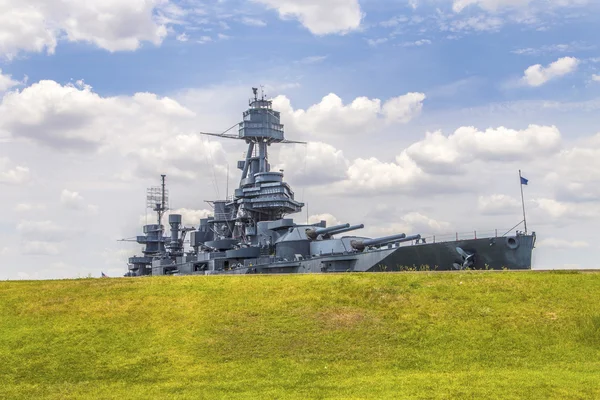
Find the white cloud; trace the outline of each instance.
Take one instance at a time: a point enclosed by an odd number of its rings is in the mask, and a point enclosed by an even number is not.
[[[403,23],[409,22],[409,18],[403,15],[399,16],[396,16],[384,21],[380,22],[380,25],[387,28],[395,27]]]
[[[28,6],[16,1],[6,1],[0,4],[0,35],[3,39],[0,43],[0,57],[12,59],[22,50],[26,51],[41,52],[45,50],[50,54],[54,53],[57,42],[57,34],[56,29],[46,23],[46,17],[43,11],[35,7]]]
[[[528,85],[534,87],[540,86],[551,80],[564,76],[573,72],[576,70],[580,62],[577,58],[569,57],[563,57],[545,67],[540,64],[533,65],[526,69],[522,80]]]
[[[277,10],[282,19],[294,18],[299,20],[302,25],[315,35],[338,34],[343,34],[358,29],[360,26],[363,15],[358,0],[253,0],[256,2],[263,4],[269,8]]]
[[[531,56],[537,56],[542,54],[551,53],[560,53],[577,52],[589,50],[593,50],[597,47],[592,45],[588,45],[585,43],[575,41],[567,44],[544,45],[537,48],[523,48],[512,51],[513,54]]]
[[[488,11],[496,12],[502,9],[509,8],[522,9],[534,5],[546,5],[547,1],[527,0],[453,0],[453,10],[456,12],[460,12],[470,6],[477,6]],[[588,0],[558,0],[553,2],[548,6],[559,7],[586,4]]]
[[[327,213],[322,214],[312,215],[311,215],[308,220],[308,224],[314,224],[318,223],[322,221],[326,221],[326,227],[330,227],[342,224],[334,215]]]
[[[558,200],[570,202],[598,202],[600,199],[600,188],[597,184],[600,179],[600,164],[598,161],[600,158],[600,133],[581,140],[573,146],[565,148],[555,158],[551,160],[553,166],[544,178],[546,184],[554,189]]]
[[[546,238],[548,239],[543,239],[537,242],[536,247],[546,247],[560,249],[572,249],[585,248],[589,247],[589,243],[585,241],[575,240],[574,241],[562,239],[552,238]]]
[[[6,75],[2,74],[2,69],[0,69],[0,93],[5,91],[19,84],[20,84],[20,82],[13,80],[11,75]]]
[[[537,207],[547,215],[556,221],[561,220],[563,221],[568,220],[592,218],[598,218],[600,215],[600,207],[595,204],[590,204],[586,205],[578,203],[562,202],[548,198],[539,198],[532,201],[537,205]]]
[[[176,36],[176,40],[183,42],[187,42],[189,40],[189,36],[184,32]]]
[[[174,179],[194,180],[201,174],[212,170],[217,171],[219,177],[224,177],[226,173],[226,155],[220,142],[208,140],[200,135],[195,134],[185,135],[181,134],[161,143],[153,143],[147,146],[131,149],[128,153],[137,160],[137,172],[140,176],[153,177],[164,173]]]
[[[17,223],[17,232],[22,235],[26,239],[33,240],[41,238],[49,242],[61,242],[72,238],[81,233],[77,230],[71,229],[60,226],[49,220],[39,221],[25,220]]]
[[[592,76],[592,80],[596,82],[600,82],[600,75],[596,74],[593,74]]]
[[[414,13],[410,16],[400,15],[378,23],[381,27],[393,28],[392,37],[429,33],[432,29],[452,33],[445,38],[451,40],[459,38],[465,34],[484,32],[496,32],[508,25],[523,25],[529,30],[547,30],[551,25],[563,20],[571,21],[583,15],[586,10],[576,15],[577,11],[573,12],[567,7],[585,5],[587,0],[493,0],[424,0],[430,6],[428,12]],[[596,46],[587,46],[582,43],[573,42],[568,50],[558,48],[554,49],[549,46],[543,46],[543,51],[559,51],[588,50]],[[526,52],[537,52],[537,49],[522,49]],[[409,46],[412,42],[406,42],[403,46]]]
[[[7,93],[0,104],[0,132],[4,131],[10,134],[52,147],[64,149],[94,150],[108,145],[124,149],[146,142],[153,142],[159,137],[166,137],[176,131],[180,120],[192,118],[195,114],[168,97],[162,98],[150,93],[137,93],[132,96],[102,97],[92,91],[91,87],[82,83],[64,85],[45,79],[22,90]]]
[[[496,215],[513,214],[518,208],[521,204],[518,200],[506,195],[500,194],[494,194],[489,196],[479,196],[478,201],[478,209],[482,214],[487,215]]]
[[[129,257],[136,255],[136,250],[131,248],[123,248],[119,249],[111,248],[105,248],[96,252],[98,258],[104,261],[105,266],[116,266],[123,265],[127,261]],[[115,275],[122,276],[126,272],[122,269],[119,269],[113,272]],[[145,223],[143,220],[139,225],[144,225]]]
[[[306,183],[316,185],[330,183],[336,181],[343,180],[346,176],[349,161],[344,157],[343,152],[326,143],[318,142],[309,142],[306,147],[299,145],[290,145],[280,148],[279,157],[280,162],[277,167],[285,170],[286,176],[301,184]]]
[[[322,62],[328,58],[328,56],[308,56],[296,62],[300,64],[305,64],[309,65],[313,64],[317,64]]]
[[[166,4],[165,0],[90,0],[86,1],[70,0],[4,0],[0,5],[0,57],[13,58],[21,51],[43,52],[54,53],[58,38],[63,35],[67,41],[87,42],[109,51],[136,50],[144,40],[159,45],[167,33],[166,26],[157,22],[153,14],[161,5]]]
[[[84,198],[77,192],[72,191],[65,189],[61,192],[60,201],[61,205],[65,208],[69,210],[78,211],[87,211],[92,213],[96,213],[98,211],[98,207],[95,205],[87,204]]]
[[[156,15],[155,21],[159,24],[164,25],[168,24],[181,25],[186,25],[185,17],[189,14],[204,15],[204,11],[199,9],[189,9],[183,8],[179,6],[173,2],[158,0],[150,0],[155,3],[162,4],[156,10],[157,17]]]
[[[529,5],[533,0],[453,0],[453,10],[456,12],[461,12],[465,8],[472,5],[476,5],[486,10],[495,11],[503,7],[521,7]]]
[[[197,41],[198,43],[203,44],[208,43],[213,41],[212,37],[208,36],[201,36]]]
[[[368,46],[375,47],[381,44],[385,43],[390,39],[386,38],[379,38],[375,39],[367,39]]]
[[[410,146],[405,151],[407,155],[426,171],[440,174],[457,172],[461,165],[477,160],[490,161],[507,161],[532,159],[541,155],[547,155],[556,153],[560,150],[561,138],[559,130],[555,127],[531,125],[527,129],[519,131],[502,127],[480,131],[474,127],[462,127],[458,129],[450,136],[445,136],[439,131],[431,133],[426,133],[425,139]]]
[[[22,184],[27,182],[30,178],[30,172],[28,167],[18,165],[14,166],[12,162],[8,158],[4,158],[0,157],[0,184]]]
[[[443,221],[439,221],[429,217],[419,212],[411,212],[399,217],[391,216],[386,221],[381,223],[376,226],[369,229],[376,236],[380,236],[393,235],[401,233],[405,233],[407,235],[420,234],[424,236],[432,234],[442,234],[450,232],[452,227],[450,223]],[[391,220],[398,221],[396,222],[388,222]]]
[[[349,163],[345,180],[335,183],[331,188],[344,193],[367,193],[371,194],[402,193],[410,195],[469,191],[468,181],[460,176],[467,173],[466,165],[472,163],[480,163],[520,161],[532,161],[544,156],[548,157],[559,154],[561,143],[561,136],[557,128],[532,125],[526,129],[519,131],[502,127],[480,131],[473,127],[463,127],[458,129],[451,136],[445,136],[440,132],[426,133],[425,139],[412,144],[399,154],[394,161],[383,161],[374,157],[356,159]],[[500,210],[494,210],[490,202],[502,200],[503,206],[512,204],[507,198],[481,198],[482,212],[492,214]]]
[[[435,191],[444,191],[443,185],[432,185],[430,177],[409,158],[403,153],[397,157],[396,162],[383,162],[376,158],[372,157],[367,159],[359,158],[353,161],[347,171],[347,180],[340,183],[339,187],[343,191],[349,193],[364,193],[372,195],[378,193],[413,193],[418,190],[428,187]]]
[[[366,97],[359,97],[355,99],[348,105],[344,105],[342,99],[331,92],[322,99],[320,103],[310,106],[307,110],[300,109],[294,110],[289,99],[285,96],[277,96],[273,101],[274,107],[282,113],[282,120],[292,131],[296,131],[319,137],[326,135],[349,135],[366,132],[380,127],[378,123],[382,122],[393,123],[405,123],[416,117],[421,113],[425,97],[424,93],[409,93],[405,95],[389,99],[382,105],[380,99],[370,99]]]
[[[20,203],[15,206],[15,211],[20,212],[29,212],[45,210],[47,205],[43,204],[24,203]]]
[[[451,224],[447,222],[443,221],[439,221],[428,217],[420,213],[416,212],[412,212],[401,218],[406,223],[412,228],[411,231],[415,231],[427,233],[446,233],[451,229]]]
[[[52,256],[61,254],[65,242],[71,241],[83,233],[79,230],[60,226],[49,220],[39,221],[26,220],[18,223],[17,227],[17,231],[21,237],[21,241],[20,250],[22,255],[47,255]]]
[[[405,42],[401,45],[404,47],[418,47],[432,44],[432,41],[428,39],[422,39],[412,42]]]
[[[44,256],[42,255],[51,256],[59,255],[61,252],[60,247],[58,244],[45,241],[29,240],[25,240],[21,247],[21,254],[25,255]]]
[[[409,93],[405,95],[392,98],[385,102],[382,108],[382,111],[388,122],[392,122],[407,123],[421,113],[424,101],[426,97],[423,93]]]
[[[80,209],[85,203],[84,199],[79,193],[70,191],[65,188],[61,193],[60,201],[62,205],[69,209]]]
[[[478,15],[465,18],[453,20],[447,25],[443,25],[443,30],[447,30],[451,32],[464,32],[473,31],[477,32],[492,31],[496,31],[500,29],[504,23],[504,22],[501,18],[484,15]]]
[[[243,17],[241,20],[242,23],[249,26],[258,27],[264,27],[268,24],[262,20],[257,18],[247,17]]]

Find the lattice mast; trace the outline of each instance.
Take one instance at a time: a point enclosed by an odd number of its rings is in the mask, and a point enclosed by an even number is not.
[[[160,228],[162,237],[163,226],[162,223],[162,219],[164,215],[168,209],[168,192],[165,181],[166,175],[161,175],[161,186],[157,187],[151,187],[147,189],[147,208],[151,209],[157,213],[157,224]]]

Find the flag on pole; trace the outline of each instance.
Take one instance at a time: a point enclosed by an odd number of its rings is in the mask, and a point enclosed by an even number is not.
[[[525,210],[525,205],[523,193],[523,185],[528,185],[528,179],[524,178],[521,173],[521,170],[519,170],[520,184],[520,188],[522,201],[523,213],[523,221],[525,232],[526,235],[527,233],[527,226]]]
[[[103,272],[101,272],[101,277],[104,278],[108,278],[108,276]]]

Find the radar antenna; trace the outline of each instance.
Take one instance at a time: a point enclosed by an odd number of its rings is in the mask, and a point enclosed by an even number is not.
[[[168,203],[168,191],[166,187],[165,181],[166,175],[161,175],[161,187],[151,187],[147,189],[147,208],[151,209],[157,213],[157,222],[159,226],[162,226],[162,219],[164,215],[168,209],[167,205]]]

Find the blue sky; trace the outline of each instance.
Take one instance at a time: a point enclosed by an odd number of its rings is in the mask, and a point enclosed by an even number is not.
[[[67,83],[70,79],[84,79],[103,95],[130,94],[140,91],[148,91],[165,95],[181,89],[204,86],[220,82],[233,82],[264,79],[297,81],[303,84],[303,90],[314,93],[306,102],[317,99],[330,92],[353,98],[361,95],[386,97],[395,95],[399,91],[430,91],[468,79],[472,80],[469,95],[451,99],[432,99],[430,106],[471,106],[487,102],[555,97],[561,100],[588,98],[595,96],[596,88],[585,83],[585,75],[600,70],[599,63],[586,62],[578,73],[535,91],[519,88],[504,88],[509,80],[519,78],[527,67],[536,63],[547,64],[562,56],[574,56],[585,60],[594,57],[598,51],[595,39],[600,32],[595,6],[576,7],[571,13],[578,18],[563,19],[560,15],[543,15],[535,25],[505,21],[501,27],[478,31],[465,27],[454,32],[441,30],[437,9],[448,14],[447,20],[459,22],[475,18],[501,18],[475,7],[456,16],[452,14],[450,2],[442,6],[425,4],[414,9],[405,2],[367,1],[360,3],[364,16],[359,30],[341,35],[314,35],[295,20],[281,20],[275,11],[266,10],[261,5],[222,1],[221,9],[232,10],[231,15],[215,17],[215,21],[199,24],[189,17],[185,25],[177,24],[170,25],[173,31],[159,46],[146,42],[136,51],[110,52],[85,43],[60,41],[54,55],[22,53],[17,60],[3,63],[3,70],[16,77],[27,75],[32,82],[45,78]],[[239,21],[244,17],[263,22],[266,26],[249,26]],[[513,54],[520,49],[538,50],[536,54]],[[183,32],[189,37],[185,43],[175,39]],[[567,45],[569,50],[560,51],[550,46]],[[409,21],[390,26],[394,18]],[[210,37],[213,42],[197,43],[203,37]],[[380,44],[368,45],[369,41],[388,40]],[[327,58],[311,65],[310,59]],[[427,44],[408,46],[424,39]],[[223,29],[219,22],[226,23],[229,29]],[[217,35],[227,35],[227,39],[219,39]],[[202,18],[210,20],[211,12]]]
[[[233,144],[196,138],[196,131],[226,129],[237,121],[253,86],[264,85],[282,113],[288,137],[309,140],[309,149],[272,149],[272,163],[286,168],[287,180],[310,201],[311,214],[335,221],[366,222],[375,234],[409,230],[428,233],[510,226],[519,221],[519,195],[514,176],[520,167],[531,180],[526,192],[532,221],[545,241],[536,252],[541,267],[592,267],[595,225],[600,217],[598,179],[600,84],[599,5],[594,1],[492,0],[333,0],[179,1],[155,0],[67,2],[7,1],[0,8],[0,88],[0,186],[4,190],[3,208],[14,211],[0,218],[0,233],[6,242],[0,253],[24,269],[0,270],[0,278],[73,277],[106,269],[117,275],[131,250],[114,239],[138,234],[144,191],[165,170],[169,175],[177,207],[192,220],[208,212],[204,199],[217,196],[213,176],[221,178],[244,150]],[[95,226],[94,232],[81,235],[76,226]]]

